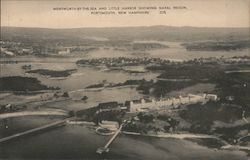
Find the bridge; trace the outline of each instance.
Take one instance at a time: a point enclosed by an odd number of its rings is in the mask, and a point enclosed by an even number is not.
[[[0,143],[6,142],[20,137],[34,133],[47,129],[58,126],[62,125],[66,123],[66,121],[74,119],[76,117],[70,117],[72,118],[67,118],[62,120],[51,123],[43,126],[32,129],[19,133],[6,137],[0,139]]]
[[[124,123],[122,123],[119,128],[116,132],[104,147],[101,147],[97,149],[96,153],[101,154],[105,152],[107,152],[105,153],[109,152],[109,147],[111,144],[115,139],[121,131],[122,128]]]
[[[62,110],[56,109],[45,109],[47,110],[31,111],[24,111],[9,113],[0,114],[0,120],[3,119],[11,118],[15,117],[30,116],[43,116],[52,115],[67,116],[68,114],[67,112]]]

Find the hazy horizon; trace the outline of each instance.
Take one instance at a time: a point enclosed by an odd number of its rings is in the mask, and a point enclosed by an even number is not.
[[[61,1],[57,0],[50,1],[46,0],[33,0],[35,1],[24,0],[20,1],[14,0],[9,1],[5,0],[1,0],[1,26],[10,27],[38,28],[59,29],[88,28],[106,28],[129,27],[142,27],[159,26],[182,27],[195,27],[218,28],[249,28],[250,24],[250,20],[249,10],[250,0],[240,0],[236,1],[232,0],[213,0],[209,1],[195,0],[179,0],[175,1],[169,0],[164,1],[162,0],[152,1],[134,0],[136,1],[124,0],[119,1],[113,0],[103,1],[95,0],[97,1],[85,0],[84,1],[78,0],[69,1],[65,0]],[[52,9],[56,7],[92,7],[110,7],[114,6],[125,7],[130,7],[134,6],[139,7],[149,7],[153,6],[157,7],[162,6],[184,6],[188,9],[174,10],[167,10],[167,14],[159,14],[159,10],[154,10],[150,11],[150,14],[120,15],[96,15],[90,14],[90,11],[58,11]]]

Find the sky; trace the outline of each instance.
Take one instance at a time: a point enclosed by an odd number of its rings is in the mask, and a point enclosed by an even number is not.
[[[178,26],[212,27],[250,27],[250,0],[132,0],[55,0],[1,0],[1,26],[29,27],[52,28],[72,28],[95,27],[111,27],[134,26],[151,26],[155,25]],[[96,7],[96,9],[107,7],[106,12],[114,11],[109,7],[120,7],[119,10],[123,7],[169,7],[172,9],[162,10],[167,12],[160,14],[160,9],[148,10],[143,9],[135,11],[149,11],[149,14],[123,14],[118,14],[117,9],[114,14],[91,14],[91,11],[85,10],[58,10],[58,8],[67,8],[71,7],[75,8],[80,7]],[[173,9],[174,6],[177,6],[183,9]],[[101,10],[96,10],[92,12],[97,12]]]

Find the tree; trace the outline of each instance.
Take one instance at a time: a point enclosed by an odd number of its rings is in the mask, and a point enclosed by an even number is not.
[[[69,97],[69,96],[68,92],[64,92],[62,96],[63,97]]]

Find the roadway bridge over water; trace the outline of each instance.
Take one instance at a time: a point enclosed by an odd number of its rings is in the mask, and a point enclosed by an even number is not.
[[[0,143],[3,143],[17,138],[27,135],[41,131],[47,129],[58,126],[65,124],[67,121],[75,119],[75,117],[70,117],[72,118],[67,118],[62,120],[51,123],[43,126],[32,129],[19,133],[6,137],[0,139]]]
[[[16,117],[31,116],[43,116],[52,115],[65,116],[69,115],[67,114],[69,113],[63,110],[55,109],[46,109],[48,110],[44,110],[30,111],[24,111],[9,113],[0,114],[0,120],[3,119],[11,118]]]

